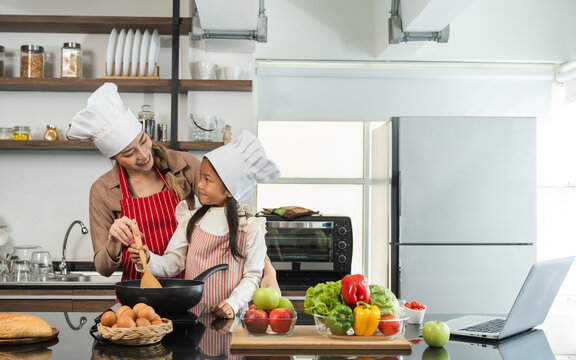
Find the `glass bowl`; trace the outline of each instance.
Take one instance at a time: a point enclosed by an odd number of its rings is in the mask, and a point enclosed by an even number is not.
[[[350,340],[386,340],[395,338],[399,335],[403,334],[408,317],[401,311],[398,317],[385,319],[381,318],[379,322],[379,329],[371,336],[355,336],[354,332],[352,328],[349,329],[346,335],[337,335],[332,333],[326,323],[327,316],[318,315],[314,315],[315,324],[318,333],[325,337],[332,338]]]
[[[247,336],[276,337],[287,337],[292,335],[297,319],[297,313],[293,318],[273,319],[244,319],[245,312],[243,313],[241,318],[242,328]]]

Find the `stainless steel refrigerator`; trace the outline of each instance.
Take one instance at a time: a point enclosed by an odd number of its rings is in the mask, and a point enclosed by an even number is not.
[[[372,200],[378,210],[372,212],[371,222],[380,228],[380,236],[372,231],[372,244],[388,252],[389,286],[401,299],[428,304],[430,312],[445,313],[504,313],[509,310],[531,266],[536,260],[536,118],[420,117],[397,117],[372,132],[373,152],[372,163],[374,168]],[[389,245],[383,249],[382,241]]]

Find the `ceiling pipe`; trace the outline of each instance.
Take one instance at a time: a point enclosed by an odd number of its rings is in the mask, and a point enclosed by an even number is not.
[[[403,30],[401,17],[399,16],[400,0],[392,0],[391,10],[390,13],[391,15],[388,21],[388,26],[389,44],[397,44],[401,42],[418,41],[435,41],[439,43],[447,43],[449,38],[449,25],[440,31],[436,32],[404,32]]]

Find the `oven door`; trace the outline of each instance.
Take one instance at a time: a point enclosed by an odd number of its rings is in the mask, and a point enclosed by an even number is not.
[[[334,270],[333,260],[334,256],[334,221],[293,221],[267,221],[267,227],[266,242],[268,255],[273,265],[276,270],[314,271],[323,270]]]

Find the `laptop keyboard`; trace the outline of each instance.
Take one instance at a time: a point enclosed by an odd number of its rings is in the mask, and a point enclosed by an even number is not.
[[[462,329],[460,330],[467,331],[475,332],[492,333],[498,333],[502,330],[505,320],[503,319],[493,319],[488,321]]]

